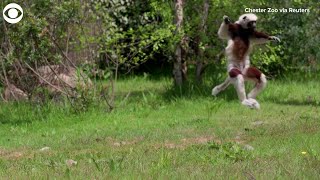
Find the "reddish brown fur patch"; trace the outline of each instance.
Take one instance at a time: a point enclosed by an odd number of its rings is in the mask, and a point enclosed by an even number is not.
[[[238,69],[234,68],[229,71],[229,76],[232,78],[237,77],[240,73],[241,75],[241,71]]]
[[[239,37],[237,37],[234,39],[233,54],[236,58],[239,61],[243,61],[246,54],[249,48],[248,46],[249,46],[248,42],[245,41]]]
[[[249,40],[250,36],[254,33],[253,29],[244,29],[238,24],[230,24],[228,29],[231,37],[234,42],[232,52],[237,61],[244,61],[245,55],[247,54],[249,47]]]
[[[255,78],[259,80],[260,80],[261,74],[262,74],[261,71],[260,72],[257,68],[251,67],[250,66],[247,70],[246,74],[245,75],[246,77],[251,78]]]

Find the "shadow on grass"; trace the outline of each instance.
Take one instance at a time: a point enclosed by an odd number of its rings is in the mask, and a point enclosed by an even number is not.
[[[130,91],[130,97],[136,98],[140,98],[145,95],[149,94],[154,94],[158,95],[165,101],[170,101],[179,99],[206,98],[214,98],[211,94],[213,87],[223,82],[227,76],[224,66],[209,66],[203,75],[203,83],[197,83],[194,76],[195,72],[195,68],[188,68],[188,80],[180,87],[173,85],[173,78],[171,75],[171,71],[169,72],[158,74],[149,74],[145,73],[139,76],[141,78],[150,81],[154,82],[158,82],[163,84],[164,88],[159,89],[147,88],[148,89],[143,88],[140,90]],[[223,99],[229,101],[233,101],[238,99],[235,90],[231,84],[227,89],[220,93],[217,97],[219,99]],[[125,98],[129,92],[125,91],[118,93],[118,98]],[[129,80],[137,76],[127,76],[120,78],[123,80]],[[171,83],[163,83],[164,79],[166,81],[171,81]]]
[[[187,82],[180,87],[176,86],[173,85],[166,88],[166,89],[162,94],[163,99],[167,101],[171,101],[174,99],[184,98],[189,99],[200,98],[210,98],[210,97],[214,98],[211,93],[212,92],[212,88],[216,85],[218,85],[218,83],[210,83],[196,84],[192,82]],[[234,89],[233,90],[232,85],[230,87],[218,94],[217,98],[226,100],[227,101],[232,101],[237,99],[237,96]]]
[[[166,91],[162,93],[163,100],[172,101],[172,99],[187,98],[187,99],[198,98],[209,98],[216,99],[212,94],[212,90],[215,86],[220,84],[224,81],[227,76],[226,70],[224,66],[210,65],[208,67],[203,75],[203,83],[197,83],[194,76],[195,72],[195,67],[192,69],[188,69],[189,73],[189,81],[185,82],[181,87],[178,87],[173,85],[166,87]],[[232,85],[229,85],[229,87],[217,95],[217,99],[222,99],[228,101],[234,101],[238,99],[236,92]]]
[[[21,102],[11,102],[7,103],[1,103],[0,116],[0,123],[3,124],[13,124],[11,125],[27,124],[31,123],[35,121],[39,121],[46,120],[48,116],[49,113],[51,113],[52,107],[43,105],[36,105],[35,103]]]
[[[299,106],[320,106],[320,101],[315,100],[311,99],[302,100],[294,99],[289,99],[289,100],[278,98],[280,97],[268,97],[270,98],[265,98],[264,97],[265,101],[270,102],[281,105]]]

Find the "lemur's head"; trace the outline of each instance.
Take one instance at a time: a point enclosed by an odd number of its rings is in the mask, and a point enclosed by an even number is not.
[[[240,16],[238,21],[236,21],[236,23],[241,25],[243,27],[241,28],[248,29],[255,29],[256,25],[256,22],[258,18],[255,14],[249,13],[251,14],[244,14]]]

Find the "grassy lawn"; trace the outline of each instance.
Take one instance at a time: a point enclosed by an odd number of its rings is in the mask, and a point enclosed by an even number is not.
[[[210,96],[212,84],[200,88],[192,86],[175,93],[170,88],[170,79],[166,78],[154,80],[149,78],[138,77],[120,80],[117,85],[118,95],[118,107],[110,113],[100,108],[92,108],[86,112],[78,113],[73,113],[62,108],[49,105],[1,104],[0,113],[0,179],[51,178],[73,178],[82,179],[105,178],[150,179],[157,178],[166,179],[170,178],[179,179],[189,178],[194,179],[272,179],[276,178],[287,179],[320,179],[320,115],[319,111],[320,99],[320,81],[296,82],[270,81],[267,88],[258,99],[261,105],[261,110],[251,110],[241,106],[237,100],[235,91],[231,86],[216,98]],[[77,165],[66,165],[69,159],[77,161]],[[51,149],[41,151],[44,146]]]

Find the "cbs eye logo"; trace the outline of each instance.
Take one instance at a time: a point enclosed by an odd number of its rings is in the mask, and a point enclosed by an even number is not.
[[[18,23],[23,17],[23,10],[20,5],[19,5],[15,3],[11,3],[6,6],[5,7],[3,10],[3,17],[6,22],[13,24]],[[19,13],[18,11],[20,11],[20,13]],[[20,16],[18,15],[20,14]]]

